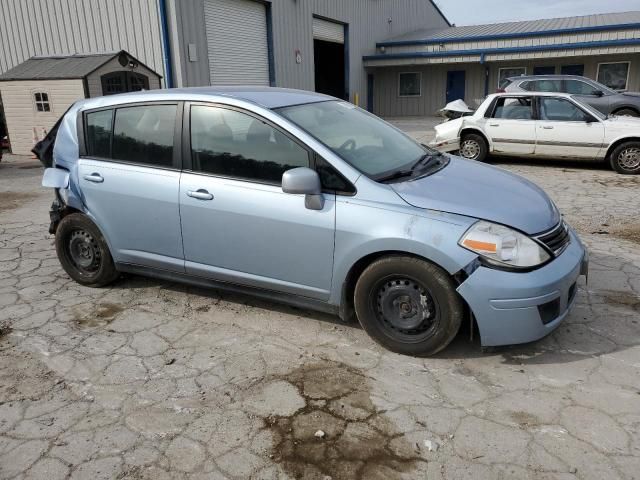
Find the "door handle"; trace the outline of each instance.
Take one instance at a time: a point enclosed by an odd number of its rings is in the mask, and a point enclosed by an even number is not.
[[[552,126],[542,126],[543,129],[554,129],[554,127]]]
[[[84,175],[84,179],[90,182],[97,183],[102,183],[104,182],[104,178],[98,173],[93,173],[88,175]]]
[[[200,189],[196,191],[189,191],[187,192],[187,196],[200,200],[211,200],[215,197],[214,196],[204,189]]]
[[[489,126],[494,127],[498,127],[501,125],[499,124],[489,124]]]

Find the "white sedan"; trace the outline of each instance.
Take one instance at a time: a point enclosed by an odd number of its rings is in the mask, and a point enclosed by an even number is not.
[[[598,111],[567,94],[559,93],[528,93],[502,93],[489,95],[474,114],[446,122],[435,127],[436,135],[430,146],[444,152],[457,152],[464,158],[482,161],[489,155],[504,155],[522,157],[542,157],[558,159],[607,160],[617,172],[625,174],[640,174],[640,119],[629,117],[606,117]]]

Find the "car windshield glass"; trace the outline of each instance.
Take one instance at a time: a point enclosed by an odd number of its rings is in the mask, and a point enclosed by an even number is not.
[[[339,101],[322,102],[281,108],[277,109],[280,114],[309,133],[354,167],[371,178],[380,179],[394,173],[411,169],[422,157],[439,154],[431,149],[424,147],[406,135],[375,116],[347,102]]]

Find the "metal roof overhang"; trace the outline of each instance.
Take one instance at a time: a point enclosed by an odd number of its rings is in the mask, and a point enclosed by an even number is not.
[[[403,65],[412,64],[449,63],[475,62],[484,63],[488,61],[498,61],[516,59],[523,59],[523,53],[528,58],[536,58],[547,52],[567,52],[560,56],[570,56],[609,53],[607,52],[599,52],[598,49],[628,47],[626,50],[633,52],[640,52],[640,38],[625,39],[540,45],[516,47],[489,48],[479,49],[463,49],[433,52],[409,52],[369,55],[363,57],[365,67]]]

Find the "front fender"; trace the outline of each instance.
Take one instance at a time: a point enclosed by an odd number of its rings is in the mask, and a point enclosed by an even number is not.
[[[457,241],[475,221],[473,218],[415,208],[383,209],[358,203],[346,201],[339,203],[337,210],[333,281],[329,303],[339,306],[342,295],[342,288],[352,267],[360,260],[370,255],[385,252],[402,252],[425,258],[453,275],[474,260],[477,255],[458,246]]]

